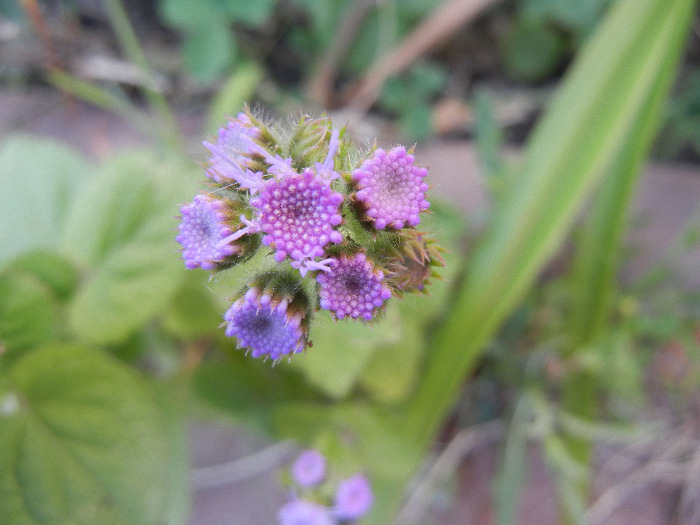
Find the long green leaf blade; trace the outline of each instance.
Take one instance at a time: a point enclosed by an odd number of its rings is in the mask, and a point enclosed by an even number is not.
[[[482,244],[478,247],[449,317],[435,336],[426,376],[412,407],[411,427],[423,443],[429,441],[453,400],[466,372],[486,342],[533,282],[537,274],[564,238],[589,193],[624,147],[638,114],[642,113],[659,76],[670,76],[673,70],[667,67],[668,62],[675,63],[687,26],[692,0],[624,0],[615,7],[582,52],[549,110],[538,127],[528,146],[523,167],[510,193],[506,195]]]

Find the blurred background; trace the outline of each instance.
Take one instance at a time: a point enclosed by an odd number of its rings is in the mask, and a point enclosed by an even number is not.
[[[197,165],[207,157],[201,144],[246,103],[272,117],[327,113],[362,143],[417,143],[416,159],[430,168],[431,196],[446,204],[435,220],[449,240],[447,283],[434,300],[448,302],[450,283],[457,282],[472,242],[479,237],[506,178],[492,176],[510,169],[572,62],[612,5],[612,0],[116,0],[0,0],[0,144],[5,148],[0,165],[8,174],[31,155],[31,136],[52,139],[77,151],[86,172],[128,150],[147,147],[157,151],[144,166],[158,165],[165,151],[179,150],[185,159],[171,170],[191,182],[202,177]],[[700,19],[696,10],[682,58],[633,208],[615,300],[612,351],[600,367],[607,421],[577,430],[600,444],[595,453],[591,523],[650,524],[700,523],[700,454],[700,348],[697,205],[700,198]],[[473,442],[452,458],[443,482],[430,481],[424,524],[507,523],[494,507],[513,489],[515,524],[556,523],[560,488],[550,469],[552,461],[566,472],[568,459],[541,432],[550,413],[544,400],[567,370],[565,361],[556,358],[571,251],[568,243],[547,267],[535,287],[479,359],[435,447],[436,456],[464,429],[476,429]],[[296,445],[265,433],[264,417],[243,406],[271,372],[251,364],[250,386],[230,387],[249,371],[216,329],[222,301],[205,298],[206,310],[193,326],[177,327],[184,317],[195,315],[181,304],[200,298],[193,290],[205,280],[178,276],[179,289],[157,288],[168,298],[112,337],[95,336],[81,321],[72,321],[82,339],[103,344],[120,361],[161,378],[194,373],[194,398],[187,412],[192,503],[191,525],[274,523],[275,510],[285,498],[274,471],[292,456]],[[288,372],[299,395],[335,401],[361,395],[382,406],[400,402],[411,391],[422,366],[418,349],[399,385],[379,386],[382,368],[375,350],[398,344],[383,330],[362,361],[348,364],[350,378],[337,371],[322,379],[325,363],[302,365]],[[25,238],[6,242],[3,263],[27,249],[45,247]],[[516,488],[507,484],[509,471],[523,475]],[[526,394],[532,417],[517,412]],[[164,249],[177,260],[176,245]],[[60,337],[51,331],[40,343]],[[212,366],[199,365],[213,356]]]

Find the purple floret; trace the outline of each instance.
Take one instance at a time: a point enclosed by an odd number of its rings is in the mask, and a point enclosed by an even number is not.
[[[271,296],[266,294],[260,295],[256,289],[250,289],[245,295],[234,302],[223,317],[227,324],[225,334],[237,338],[239,347],[250,349],[253,357],[262,357],[278,360],[287,355],[300,352],[304,349],[306,342],[304,331],[301,325],[301,315],[292,315],[287,309],[288,303],[285,299],[278,302],[272,300]]]
[[[278,512],[278,517],[280,525],[335,525],[336,521],[331,516],[329,510],[325,507],[319,504],[301,499],[297,499],[290,502],[281,507]]]
[[[234,244],[227,244],[220,242],[233,233],[227,222],[228,218],[227,206],[224,201],[203,195],[197,195],[193,202],[185,205],[181,209],[181,221],[179,226],[180,234],[175,238],[183,247],[183,256],[186,267],[191,269],[200,267],[209,270],[214,269],[218,264],[241,249]]]
[[[335,497],[335,502],[334,513],[335,517],[341,520],[353,520],[358,519],[367,513],[371,507],[373,502],[373,495],[370,484],[366,477],[359,474],[340,482]]]
[[[426,169],[414,165],[414,155],[408,154],[402,145],[387,151],[380,148],[356,170],[352,173],[352,179],[356,185],[355,200],[362,204],[366,220],[373,222],[375,228],[379,230],[387,228],[399,229],[405,226],[416,226],[420,221],[419,214],[430,206],[425,194],[429,187],[422,179],[428,174]]]
[[[361,317],[369,321],[375,316],[376,312],[391,295],[390,289],[383,284],[384,275],[382,271],[375,268],[373,263],[362,252],[353,256],[333,258],[329,264],[331,271],[320,273],[315,277],[320,285],[320,306],[331,311],[338,320],[347,316],[356,319]]]
[[[240,113],[236,119],[231,119],[226,127],[219,128],[216,143],[203,142],[203,144],[211,153],[206,173],[208,177],[217,182],[223,184],[235,181],[243,188],[255,191],[262,182],[262,174],[250,171],[246,165],[247,159],[246,155],[254,149],[255,139],[260,136],[260,132],[252,123],[246,114]]]
[[[295,481],[303,487],[309,487],[314,486],[321,482],[325,476],[326,464],[324,456],[318,451],[310,449],[302,452],[292,466],[292,474]]]
[[[334,192],[327,182],[315,176],[314,172],[308,169],[301,173],[288,173],[279,180],[273,178],[266,181],[260,193],[250,201],[251,205],[259,210],[260,227],[264,234],[262,243],[275,249],[275,259],[280,262],[289,257],[296,261],[304,261],[324,255],[324,247],[330,242],[338,243],[342,241],[342,235],[333,229],[343,221],[339,209],[344,197],[339,193]]]

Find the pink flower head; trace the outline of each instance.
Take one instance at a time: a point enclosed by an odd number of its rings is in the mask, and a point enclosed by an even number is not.
[[[262,243],[275,249],[275,259],[280,262],[289,257],[296,261],[307,261],[324,255],[324,247],[330,242],[338,243],[342,241],[342,235],[333,228],[343,222],[339,210],[343,197],[340,193],[334,192],[328,183],[319,178],[311,170],[307,169],[300,174],[295,172],[287,174],[278,180],[273,178],[266,181],[259,195],[250,200],[250,204],[258,209],[260,227],[264,234]]]
[[[300,499],[298,499],[287,503],[278,510],[278,517],[280,525],[335,525],[336,521],[331,516],[329,510],[325,507],[317,503]]]
[[[326,466],[326,462],[324,457],[320,452],[310,449],[302,452],[292,466],[292,474],[295,481],[303,487],[309,487],[314,486],[321,482],[325,476]]]
[[[405,226],[416,226],[420,221],[419,214],[430,206],[425,194],[429,187],[422,179],[428,174],[426,169],[414,165],[414,156],[407,153],[403,146],[398,146],[387,152],[379,147],[351,176],[357,188],[354,198],[364,207],[364,218],[372,223],[377,230],[388,228],[400,229]]]
[[[335,497],[334,515],[339,519],[344,520],[352,520],[359,519],[368,512],[372,505],[373,501],[373,495],[370,484],[367,478],[359,474],[341,482],[338,487]]]
[[[235,301],[225,314],[223,319],[227,322],[226,335],[237,338],[239,347],[250,349],[253,357],[263,357],[278,360],[285,355],[302,352],[306,345],[306,338],[301,322],[301,315],[292,315],[287,308],[288,304],[287,300],[273,301],[271,296],[266,294],[260,295],[257,289],[251,288],[244,296]]]
[[[180,232],[176,239],[183,247],[183,256],[186,267],[191,269],[200,267],[209,270],[213,269],[228,257],[238,252],[240,248],[234,244],[221,242],[232,234],[232,230],[228,223],[229,219],[229,211],[225,201],[204,195],[197,195],[193,202],[185,205],[181,208],[181,221],[179,227]]]
[[[390,289],[383,284],[384,275],[382,271],[375,268],[373,262],[366,257],[364,253],[358,253],[352,256],[343,256],[331,259],[330,266],[330,271],[317,274],[316,279],[320,286],[320,307],[330,310],[337,319],[341,319],[347,316],[356,319],[361,317],[369,321],[375,316],[376,312],[391,295]]]

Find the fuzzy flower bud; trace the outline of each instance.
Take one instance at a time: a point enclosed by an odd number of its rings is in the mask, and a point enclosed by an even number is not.
[[[325,507],[317,503],[300,499],[289,502],[279,509],[278,513],[278,517],[280,525],[335,525],[336,521],[332,517],[329,510]]]
[[[292,475],[297,484],[303,487],[310,487],[318,484],[324,479],[326,468],[326,464],[324,456],[320,452],[310,449],[302,452],[298,457],[292,466]]]
[[[428,186],[422,179],[427,175],[427,169],[414,166],[414,158],[402,145],[387,151],[380,148],[356,170],[352,174],[351,178],[357,189],[353,199],[360,205],[362,219],[372,223],[375,229],[380,230],[387,228],[399,229],[405,226],[416,226],[420,221],[419,214],[430,206],[425,197]]]
[[[239,347],[248,349],[254,357],[268,358],[277,361],[286,356],[303,351],[307,344],[307,335],[309,308],[309,300],[295,277],[290,272],[277,272],[273,271],[260,274],[241,298],[236,299],[224,316],[227,336],[237,338]]]
[[[400,235],[400,242],[393,248],[393,256],[387,260],[387,281],[396,294],[400,296],[405,292],[425,292],[426,285],[430,284],[430,278],[438,276],[434,267],[445,266],[442,256],[442,250],[431,237],[424,233],[413,230],[403,230]]]
[[[255,175],[247,167],[248,156],[251,152],[251,143],[261,135],[261,131],[256,127],[245,113],[240,113],[235,119],[231,119],[226,126],[219,129],[217,139],[215,143],[204,141],[203,145],[212,153],[205,171],[208,177],[218,183],[225,184],[235,181],[245,188],[250,187],[250,178]]]
[[[286,175],[279,180],[273,179],[266,181],[259,195],[250,200],[251,205],[259,211],[259,220],[264,233],[263,244],[275,249],[275,259],[280,262],[289,257],[297,262],[324,256],[324,248],[329,242],[338,243],[342,241],[342,235],[333,229],[343,221],[339,209],[344,197],[339,193],[334,192],[328,183],[316,176],[312,170],[306,169],[300,174],[295,172]]]
[[[363,252],[354,255],[331,258],[330,271],[317,274],[316,279],[320,286],[320,306],[325,309],[330,310],[336,319],[341,319],[347,316],[356,319],[361,317],[367,320],[372,320],[378,310],[391,295],[391,290],[383,284],[384,275]]]
[[[181,209],[181,222],[179,226],[180,234],[175,238],[183,247],[182,255],[187,268],[201,268],[209,270],[214,269],[229,257],[241,251],[241,247],[233,243],[221,243],[233,233],[230,225],[231,217],[231,211],[226,201],[203,195],[197,195],[193,202],[185,205]]]
[[[373,495],[370,484],[367,478],[360,474],[354,476],[341,482],[338,487],[335,498],[334,516],[341,520],[355,520],[360,518],[368,512],[372,505],[373,501]]]

